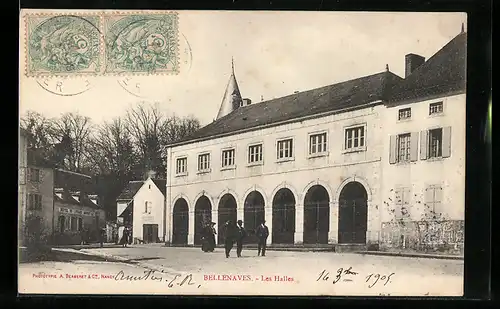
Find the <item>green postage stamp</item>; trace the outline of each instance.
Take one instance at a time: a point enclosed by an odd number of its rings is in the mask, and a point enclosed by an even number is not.
[[[115,12],[97,11],[92,13],[72,14],[27,14],[25,18],[25,57],[26,75],[33,77],[67,76],[82,75],[139,75],[162,74],[179,74],[179,35],[178,14],[174,12]]]
[[[26,18],[26,68],[28,76],[75,75],[73,74],[98,74],[102,69],[100,22],[100,17],[89,15],[82,16],[70,15],[28,15]]]
[[[147,13],[134,15],[130,14],[123,14],[105,15],[103,23],[105,42],[105,74],[177,74],[179,69],[178,14],[171,12]]]

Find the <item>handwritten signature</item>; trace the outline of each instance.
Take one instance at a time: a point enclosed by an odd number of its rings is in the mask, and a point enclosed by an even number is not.
[[[351,282],[355,279],[352,279],[360,273],[354,271],[352,267],[346,269],[341,267],[332,275],[325,269],[320,272],[316,280],[317,281],[330,281],[331,279],[332,284],[335,284],[342,280],[344,282]],[[395,273],[391,273],[387,275],[378,273],[369,273],[365,278],[365,283],[368,283],[368,288],[372,288],[377,284],[382,284],[385,286],[391,282],[391,278],[395,275]]]
[[[147,281],[147,280],[159,282],[166,282],[168,287],[172,288],[175,286],[192,286],[197,285],[194,281],[192,274],[182,275],[177,274],[171,279],[167,279],[160,275],[156,275],[155,270],[145,270],[143,275],[138,276],[130,275],[126,275],[121,269],[114,277],[115,281]],[[198,288],[202,287],[199,283],[197,287]]]

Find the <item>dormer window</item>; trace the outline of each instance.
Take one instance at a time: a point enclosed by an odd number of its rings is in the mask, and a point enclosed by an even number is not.
[[[411,108],[403,108],[398,111],[398,120],[404,120],[411,119]]]
[[[434,103],[431,103],[429,106],[429,115],[432,115],[439,114],[443,113],[443,102],[438,102]]]

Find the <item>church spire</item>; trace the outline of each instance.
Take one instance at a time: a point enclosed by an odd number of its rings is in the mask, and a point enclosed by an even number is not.
[[[240,107],[242,103],[242,99],[241,95],[236,79],[234,71],[234,60],[233,57],[231,63],[232,67],[232,71],[222,100],[220,108],[217,115],[217,119],[225,116]]]

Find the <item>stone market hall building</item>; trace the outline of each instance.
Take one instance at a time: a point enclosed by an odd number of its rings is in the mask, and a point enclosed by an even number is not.
[[[167,217],[169,230],[166,241],[176,245],[196,245],[200,243],[203,222],[214,221],[218,227],[218,243],[222,241],[222,225],[228,220],[243,220],[245,228],[251,233],[246,243],[256,243],[253,230],[264,219],[270,230],[269,244],[284,245],[346,246],[377,247],[381,244],[382,224],[392,221],[397,201],[385,208],[386,201],[398,199],[394,194],[423,194],[428,204],[439,205],[441,211],[448,211],[454,220],[463,220],[464,204],[465,110],[465,33],[461,33],[427,61],[422,57],[410,54],[406,58],[406,75],[404,79],[387,70],[375,74],[254,104],[248,99],[242,98],[233,70],[216,120],[185,139],[169,147],[167,162]],[[414,199],[405,199],[406,203],[417,203]],[[419,192],[432,189],[432,195]],[[451,138],[450,130],[456,133]]]

